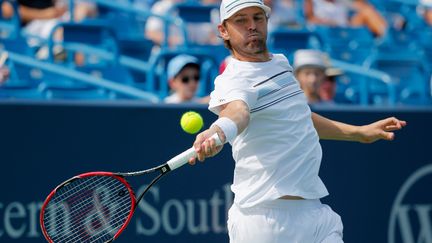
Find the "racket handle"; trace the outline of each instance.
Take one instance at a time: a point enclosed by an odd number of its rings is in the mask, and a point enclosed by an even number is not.
[[[191,148],[176,156],[171,159],[167,162],[168,165],[171,170],[174,170],[182,166],[187,163],[188,163],[189,159],[193,157],[196,157],[197,155],[194,147]],[[215,140],[217,146],[223,145],[217,133],[216,133],[209,137]]]

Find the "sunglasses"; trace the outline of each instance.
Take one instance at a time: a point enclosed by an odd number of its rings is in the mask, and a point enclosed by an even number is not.
[[[196,75],[194,76],[189,76],[191,77],[187,76],[181,77],[181,79],[182,83],[186,84],[190,82],[188,81],[194,80],[192,81],[198,82],[200,78],[200,76]]]

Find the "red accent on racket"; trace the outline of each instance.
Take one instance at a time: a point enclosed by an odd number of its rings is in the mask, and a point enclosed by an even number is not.
[[[88,242],[111,242],[116,239],[127,226],[131,219],[136,208],[146,192],[160,179],[169,172],[180,167],[188,162],[189,158],[196,157],[195,149],[192,147],[163,164],[150,169],[134,172],[121,173],[103,172],[91,172],[78,175],[62,183],[51,192],[46,199],[42,207],[40,215],[40,223],[43,234],[48,242],[63,243]],[[134,192],[124,177],[137,176],[153,172],[159,172],[159,174],[153,179],[137,199]],[[222,144],[216,133],[212,137],[218,146]]]

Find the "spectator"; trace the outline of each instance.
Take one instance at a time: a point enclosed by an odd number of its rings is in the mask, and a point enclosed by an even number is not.
[[[318,94],[321,103],[335,103],[336,87],[337,89],[336,78],[344,73],[341,70],[336,68],[328,67],[325,71],[325,78],[323,82],[321,84],[318,89]]]
[[[59,0],[40,0],[36,1],[32,0],[18,0],[19,6],[20,17],[22,22],[26,27],[27,31],[31,34],[42,37],[47,37],[49,34],[52,28],[57,22],[60,19],[66,19],[70,18],[67,14],[68,7],[65,1]],[[94,6],[88,2],[82,1],[76,1],[75,11],[74,13],[75,17],[75,21],[79,21],[83,19],[88,16],[93,16],[96,14],[96,10]]]
[[[147,38],[148,38],[158,45],[162,45],[165,39],[164,26],[166,24],[161,18],[157,17],[149,17],[145,29],[145,34]],[[159,0],[152,6],[151,11],[153,14],[160,15],[164,15],[177,3],[181,2],[181,0]],[[169,46],[175,46],[179,44],[183,41],[180,37],[180,30],[171,26],[169,28],[169,35],[171,39],[167,40]]]
[[[334,100],[336,92],[336,77],[342,75],[342,70],[330,66],[330,62],[327,54],[317,50],[304,49],[296,51],[294,55],[294,61],[295,75],[308,100],[309,103],[334,103]]]
[[[189,102],[204,103],[208,103],[208,98],[200,98],[196,97],[196,93],[198,86],[200,78],[200,65],[198,59],[192,56],[181,54],[170,60],[168,64],[167,72],[169,85],[170,89],[174,92],[170,96],[166,97],[164,101],[172,104]]]
[[[351,27],[366,26],[376,36],[382,37],[385,33],[387,28],[387,22],[371,4],[364,0],[356,0],[351,3],[344,0],[305,0],[304,5],[305,13],[308,23],[315,24],[333,26],[353,26]],[[354,12],[352,16],[350,12]]]
[[[326,78],[325,73],[327,66],[325,60],[324,54],[317,50],[311,50],[305,49],[296,51],[294,55],[294,62],[295,76],[299,82],[301,87],[305,94],[307,98],[309,103],[317,103],[321,101],[319,93],[319,88]]]
[[[64,0],[17,0],[18,4],[18,8],[20,15],[21,22],[24,27],[24,31],[31,36],[37,38],[30,38],[28,43],[32,46],[37,46],[41,44],[39,38],[44,39],[48,38],[53,28],[58,22],[60,20],[66,20],[70,18],[67,12],[68,6]],[[85,18],[85,17],[95,15],[96,10],[92,4],[84,1],[75,1],[75,8],[74,15],[76,21],[79,21]],[[7,12],[13,14],[12,6],[6,7]],[[56,39],[61,39],[61,31],[56,33]],[[45,54],[39,54],[43,56]]]

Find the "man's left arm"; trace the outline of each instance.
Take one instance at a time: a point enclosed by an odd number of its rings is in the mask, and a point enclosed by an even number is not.
[[[354,141],[364,143],[372,143],[376,141],[381,139],[388,140],[393,140],[395,136],[394,131],[402,129],[407,123],[394,117],[383,119],[367,125],[359,126],[352,125],[336,121],[331,120],[312,112],[312,118],[314,126],[318,133],[320,139],[340,140],[349,141]]]

